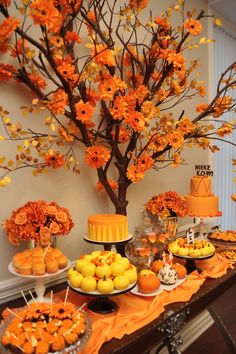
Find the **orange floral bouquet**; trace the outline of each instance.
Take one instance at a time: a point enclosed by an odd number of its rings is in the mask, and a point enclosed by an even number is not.
[[[12,212],[11,218],[5,220],[3,226],[6,230],[7,235],[10,242],[15,245],[18,245],[20,240],[29,241],[27,240],[32,240],[43,245],[49,243],[52,237],[58,235],[67,235],[74,225],[69,212],[66,208],[60,206],[55,202],[48,203],[42,200],[41,201],[29,202]]]
[[[165,219],[166,218],[172,216],[174,216],[183,217],[187,215],[187,204],[185,198],[179,196],[176,192],[172,191],[168,191],[157,195],[153,197],[146,203],[145,208],[150,214],[159,216]]]

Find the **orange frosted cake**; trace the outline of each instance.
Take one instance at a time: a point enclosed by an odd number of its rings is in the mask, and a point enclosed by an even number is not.
[[[88,238],[95,241],[108,242],[120,241],[126,239],[128,236],[128,225],[127,216],[122,215],[118,214],[97,214],[95,215],[91,215],[88,219]]]
[[[212,179],[208,176],[192,176],[190,183],[190,194],[185,196],[187,203],[188,209],[188,213],[190,216],[201,217],[212,217],[221,215],[218,209],[218,196],[212,193]]]

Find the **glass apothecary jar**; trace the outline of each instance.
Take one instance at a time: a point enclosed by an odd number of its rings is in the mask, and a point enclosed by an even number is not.
[[[149,268],[154,259],[161,258],[166,245],[165,242],[161,242],[161,238],[165,239],[164,229],[164,225],[161,223],[158,225],[151,224],[147,218],[144,218],[144,224],[139,226],[135,227],[134,236],[133,240],[127,244],[125,251],[126,255],[130,262],[136,266],[138,271]]]

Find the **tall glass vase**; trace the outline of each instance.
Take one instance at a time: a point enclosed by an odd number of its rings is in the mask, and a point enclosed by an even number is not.
[[[163,217],[162,221],[165,226],[165,232],[168,233],[168,237],[169,241],[172,241],[176,239],[177,232],[178,228],[178,217],[176,216],[171,216],[164,219]]]

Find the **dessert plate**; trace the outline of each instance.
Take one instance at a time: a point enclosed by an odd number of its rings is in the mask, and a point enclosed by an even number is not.
[[[87,237],[89,236],[85,235],[84,236],[84,240],[87,242],[95,244],[111,244],[111,245],[131,241],[133,237],[132,234],[128,234],[127,238],[119,241],[101,241],[93,240]]]
[[[151,293],[143,293],[139,291],[138,286],[137,284],[130,292],[136,295],[143,296],[143,297],[147,297],[156,296],[160,294],[163,290],[170,291],[174,289],[183,283],[187,278],[187,276],[183,277],[185,278],[179,279],[177,280],[175,284],[169,285],[167,285],[161,284],[159,288],[155,291]]]
[[[68,261],[67,266],[65,268],[61,269],[54,273],[47,273],[46,271],[44,275],[32,275],[34,274],[28,275],[23,275],[19,273],[16,272],[12,263],[12,261],[8,266],[8,270],[13,274],[19,276],[33,279],[38,278],[42,278],[54,276],[64,272],[65,271],[70,267],[71,263],[68,259]]]

